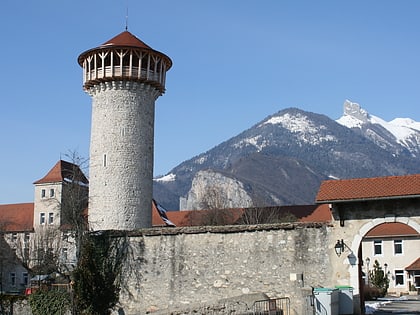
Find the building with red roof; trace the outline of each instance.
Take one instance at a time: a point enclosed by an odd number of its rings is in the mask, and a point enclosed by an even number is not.
[[[341,180],[329,180],[322,182],[315,201],[320,204],[329,204],[335,217],[343,228],[347,226],[346,221],[354,222],[358,219],[372,220],[358,233],[362,234],[361,250],[359,259],[363,260],[363,272],[368,275],[372,270],[375,261],[379,262],[390,281],[388,292],[398,294],[406,293],[414,286],[420,287],[420,269],[416,270],[415,262],[420,260],[420,221],[415,219],[419,217],[420,207],[419,203],[420,193],[420,174],[392,176],[369,178],[361,178]],[[399,212],[408,214],[408,216],[400,217]]]

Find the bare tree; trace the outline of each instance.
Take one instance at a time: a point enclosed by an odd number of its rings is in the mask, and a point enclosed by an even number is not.
[[[29,237],[24,236],[20,238],[17,248],[17,253],[24,267],[28,269],[32,274],[48,274],[52,272],[56,272],[64,275],[68,275],[76,264],[80,254],[80,250],[83,236],[87,229],[88,184],[88,181],[82,170],[87,164],[87,160],[82,158],[75,152],[70,152],[68,156],[71,162],[61,161],[61,174],[63,179],[61,185],[61,194],[58,194],[48,202],[54,202],[59,210],[59,216],[60,220],[58,224],[50,225],[40,225],[36,227],[34,233]],[[69,262],[68,258],[75,257]]]
[[[201,209],[223,209],[228,207],[228,201],[225,193],[222,187],[218,186],[208,186],[205,191],[201,197],[200,206]]]
[[[247,224],[245,225],[254,224],[264,224],[277,223],[292,222],[297,221],[297,217],[291,213],[282,211],[281,207],[253,207],[251,208],[246,208],[243,213],[241,217],[237,222],[237,224]]]
[[[36,230],[31,237],[27,237],[26,234],[20,235],[19,240],[16,244],[16,254],[24,268],[28,270],[32,274],[49,274],[53,272],[60,272],[62,268],[60,268],[60,257],[61,241],[62,241],[60,228],[50,226],[46,226]]]
[[[191,218],[190,219],[198,223],[195,225],[221,225],[232,224],[234,219],[231,211],[227,208],[229,203],[227,199],[226,195],[222,187],[218,186],[208,186],[203,194],[202,193],[200,204],[200,209],[204,209],[191,214]]]
[[[88,229],[87,218],[88,196],[88,180],[84,174],[83,170],[88,168],[88,160],[79,156],[75,151],[69,153],[68,157],[72,162],[69,168],[66,172],[65,180],[63,184],[63,197],[61,203],[62,226],[75,242],[75,250],[76,262],[79,259],[81,246],[84,234]]]

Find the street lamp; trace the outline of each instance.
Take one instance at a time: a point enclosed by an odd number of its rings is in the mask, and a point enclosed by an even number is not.
[[[388,275],[389,271],[387,271],[388,265],[386,262],[384,265],[385,277],[388,278]]]
[[[366,273],[367,280],[367,284],[369,287],[369,269],[370,259],[368,256],[365,260],[367,267],[367,275]]]
[[[342,240],[337,240],[337,242],[334,247],[335,252],[338,257],[343,253],[345,249],[345,245],[343,240],[341,239]]]

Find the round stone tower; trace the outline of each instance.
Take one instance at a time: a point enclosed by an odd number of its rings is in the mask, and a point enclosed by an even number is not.
[[[151,227],[151,217],[153,178],[154,126],[155,100],[164,93],[166,72],[173,65],[169,57],[151,48],[128,31],[124,31],[100,46],[84,52],[78,57],[78,62],[83,69],[83,88],[92,98],[92,114],[90,152],[89,189],[89,225],[94,230],[106,230],[110,229],[129,230],[138,228]]]

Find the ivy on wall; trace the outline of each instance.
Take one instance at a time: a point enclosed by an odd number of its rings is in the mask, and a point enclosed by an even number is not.
[[[68,291],[62,290],[39,290],[30,295],[29,300],[30,305],[33,315],[60,315],[65,314],[67,310],[69,310],[71,304],[70,299],[70,295]]]
[[[112,231],[102,231],[86,235],[83,241],[78,265],[74,273],[74,301],[77,314],[96,315],[106,315],[111,313],[111,311],[118,303],[121,286],[121,275],[123,266],[128,254],[129,245],[127,239],[124,235],[117,235]]]

